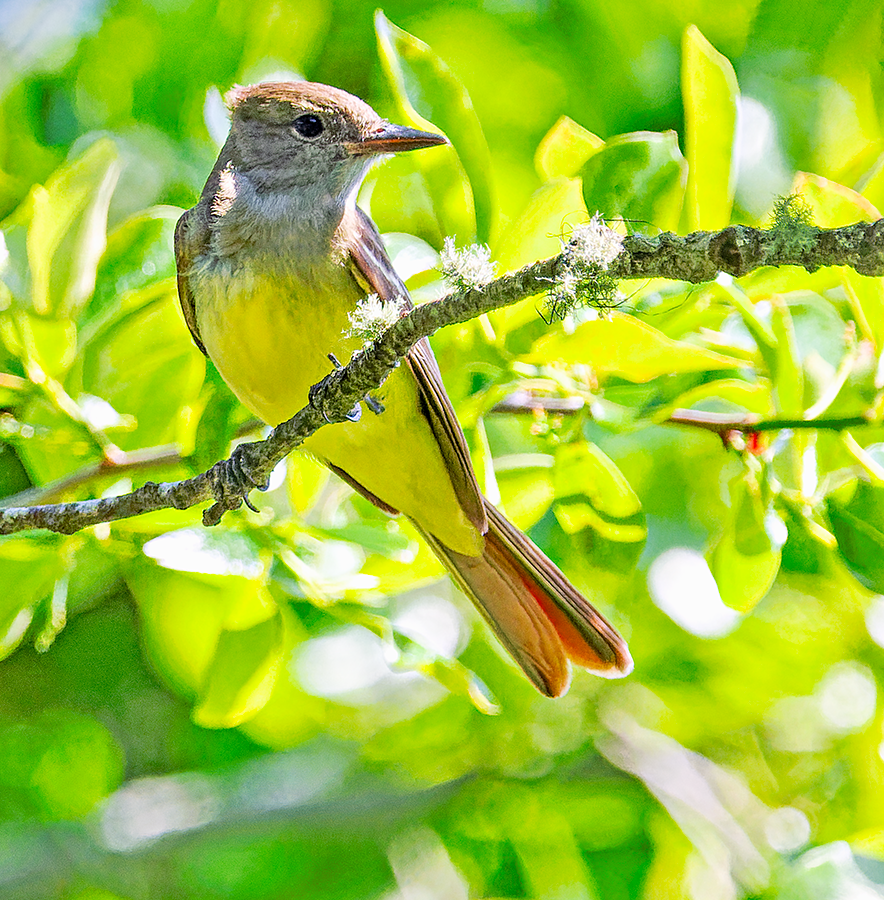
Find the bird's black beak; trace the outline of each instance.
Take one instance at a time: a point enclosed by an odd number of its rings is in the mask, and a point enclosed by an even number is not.
[[[396,153],[420,149],[433,146],[447,144],[448,140],[442,135],[419,130],[405,126],[384,123],[381,127],[354,142],[348,142],[345,146],[349,153],[356,156],[373,154]]]

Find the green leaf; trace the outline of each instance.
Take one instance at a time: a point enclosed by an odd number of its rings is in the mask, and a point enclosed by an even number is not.
[[[881,278],[864,276],[845,266],[840,268],[843,286],[850,304],[851,311],[855,317],[861,337],[871,341],[879,354],[884,347],[884,282]]]
[[[884,208],[884,154],[880,154],[870,168],[862,177],[857,187],[864,198],[877,208]]]
[[[179,439],[179,430],[186,420],[181,419],[183,409],[196,402],[205,371],[205,360],[193,344],[181,317],[174,281],[164,281],[136,292],[130,299],[133,310],[96,334],[86,346],[82,364],[81,390],[102,398],[121,414],[134,416],[137,426],[134,431],[120,436],[119,443],[124,449],[173,442]]]
[[[774,545],[768,532],[766,518],[768,514],[761,499],[757,484],[749,476],[740,476],[731,484],[731,512],[723,534],[709,554],[709,565],[717,584],[722,601],[728,606],[740,612],[749,612],[767,594],[780,568],[781,554],[779,547]]]
[[[521,529],[525,530],[538,521],[550,506],[555,494],[549,467],[545,465],[533,466],[526,453],[523,465],[510,467],[508,457],[498,457],[496,473],[501,505],[507,516]]]
[[[589,218],[582,196],[580,180],[575,178],[556,178],[541,187],[533,194],[525,208],[506,230],[501,238],[494,246],[494,257],[503,271],[511,271],[535,261],[556,255],[561,252],[563,238],[567,236],[569,226],[586,222]],[[504,310],[497,311],[494,315],[514,309],[527,308],[532,316],[537,316],[530,304],[517,304]]]
[[[525,208],[508,227],[493,248],[493,256],[502,272],[513,271],[534,261],[551,257],[561,252],[563,238],[568,234],[569,226],[586,222],[589,217],[583,201],[580,179],[558,178],[544,185],[533,194]],[[489,318],[497,335],[506,335],[525,324],[541,322],[535,303],[521,302],[490,313]]]
[[[64,319],[55,319],[33,315],[23,311],[16,319],[19,335],[29,360],[36,361],[45,372],[53,377],[60,378],[73,363],[77,352],[77,328],[74,322]]]
[[[0,442],[0,498],[5,498],[25,490],[33,485],[31,480],[13,444]]]
[[[715,411],[726,411],[738,409],[769,417],[774,412],[770,382],[764,379],[754,383],[732,378],[722,378],[713,380],[697,386],[681,394],[665,407],[655,411],[655,420],[661,422],[666,420],[676,408],[690,409],[702,404],[701,409]]]
[[[556,452],[556,463],[554,471],[554,486],[557,499],[581,494],[588,498],[596,509],[608,516],[619,518],[627,518],[641,512],[641,502],[615,463],[595,444],[583,440],[560,446]]]
[[[457,660],[435,659],[415,668],[426,676],[436,681],[454,695],[467,698],[478,711],[486,715],[499,715],[502,709],[488,689],[473,671]]]
[[[572,535],[589,528],[596,532],[602,537],[609,541],[631,543],[642,541],[647,537],[647,530],[644,525],[613,521],[600,515],[592,505],[586,501],[570,498],[556,501],[554,507],[554,513],[557,521],[566,534]]]
[[[684,32],[682,42],[682,91],[684,104],[686,153],[688,162],[686,210],[687,230],[717,230],[729,224],[735,189],[734,145],[739,89],[731,63],[709,43],[696,26],[690,25]]]
[[[43,395],[35,393],[20,412],[22,422],[27,423],[11,440],[32,481],[41,485],[72,474],[84,466],[97,463],[100,458],[100,448],[84,426],[65,412]]]
[[[107,728],[91,717],[66,709],[43,709],[24,723],[0,727],[0,757],[5,763],[0,769],[0,809],[7,815],[11,810],[6,806],[24,808],[29,815],[46,821],[81,819],[119,785],[122,779],[124,761],[122,751]]]
[[[415,164],[426,179],[444,235],[457,236],[462,243],[489,241],[495,227],[495,207],[490,179],[491,159],[484,136],[467,91],[443,61],[424,43],[392,23],[378,10],[375,15],[375,26],[382,65],[397,102],[400,116],[411,126],[427,130],[441,129],[449,139],[456,153],[439,148],[415,155]],[[463,172],[468,183],[468,208],[464,210],[461,198]],[[427,112],[427,119],[417,112],[418,107]],[[455,162],[455,158],[463,166],[462,174]]]
[[[880,212],[862,195],[845,186],[818,175],[800,172],[795,175],[791,193],[799,196],[809,208],[813,223],[819,227],[832,228],[840,227],[860,221],[872,222],[881,218]]]
[[[514,819],[517,825],[510,841],[519,863],[519,870],[526,883],[527,896],[542,897],[571,897],[583,900],[602,896],[595,883],[584,858],[582,849],[575,839],[569,820],[555,808],[544,810],[542,829],[532,827],[533,823]]]
[[[32,535],[14,535],[0,539],[0,582],[3,586],[0,596],[0,657],[7,655],[16,645],[17,639],[10,645],[3,639],[16,617],[29,611],[50,592],[56,579],[64,573],[67,562],[65,555],[59,552],[59,540]]]
[[[781,495],[778,498],[778,504],[788,529],[788,537],[782,548],[782,559],[781,564],[783,570],[816,575],[824,574],[831,570],[835,557],[836,542],[831,534],[808,516],[808,510],[806,505]]]
[[[742,321],[755,343],[768,371],[772,373],[776,367],[776,348],[777,340],[768,322],[761,316],[750,298],[736,285],[736,284],[720,285],[730,302],[740,315]]]
[[[795,334],[795,330],[789,307],[782,297],[774,296],[771,300],[772,307],[771,328],[776,341],[775,359],[775,367],[771,374],[778,412],[787,417],[800,417],[804,407],[804,381]]]
[[[838,542],[838,551],[853,576],[868,589],[880,593],[884,592],[884,487],[874,486],[865,480],[854,480],[826,496],[826,505],[833,532]]]
[[[240,730],[259,745],[281,750],[287,749],[326,729],[330,705],[328,700],[305,693],[287,672],[281,671],[275,681],[267,701],[240,726]],[[280,653],[282,660],[289,659],[296,648],[306,636],[303,626],[289,607],[284,606],[279,609],[283,620],[283,640]]]
[[[623,218],[626,222],[666,231],[677,229],[684,200],[687,164],[679,149],[676,134],[670,131],[665,133],[639,132],[622,135],[609,140],[602,149],[592,156],[581,170],[584,200],[590,215],[598,211],[607,219]]]
[[[865,197],[846,187],[817,175],[798,173],[793,185],[793,192],[799,195],[810,210],[814,223],[822,227],[838,227],[860,221],[872,222],[880,218],[880,213]],[[842,282],[862,335],[873,341],[879,350],[884,346],[884,284],[880,278],[873,278],[860,275],[848,267],[842,267],[840,271]]]
[[[169,250],[173,243],[174,228],[183,210],[176,207],[162,206],[152,208],[131,217],[115,228],[108,236],[106,248],[97,271],[95,294],[85,311],[90,320],[113,313],[120,308],[122,297],[163,279],[175,277],[175,257]]]
[[[657,329],[634,317],[620,313],[614,313],[608,318],[582,323],[570,335],[560,331],[546,335],[536,342],[527,360],[537,365],[555,361],[589,364],[599,376],[616,375],[633,382],[646,382],[663,375],[742,367],[742,361],[684,342],[672,340]]]
[[[201,398],[205,403],[196,428],[192,458],[194,466],[202,470],[206,469],[228,454],[230,446],[236,435],[237,425],[241,422],[243,409],[239,401],[221,377],[214,365],[206,365]]]
[[[792,291],[781,296],[787,305],[794,332],[797,356],[806,369],[809,357],[818,356],[833,368],[837,368],[849,346],[846,339],[848,326],[830,299],[814,291]]]
[[[586,129],[567,116],[562,116],[543,138],[537,149],[535,156],[535,168],[541,179],[547,181],[562,177],[571,178],[577,175],[592,155],[604,146],[604,140]]]
[[[278,614],[245,630],[222,630],[200,694],[200,700],[193,713],[194,722],[206,728],[231,728],[245,721],[260,710],[269,698],[281,666],[284,641],[283,619]]]
[[[265,586],[263,576],[252,578],[239,575],[214,575],[203,573],[174,571],[144,559],[132,564],[125,573],[127,583],[138,604],[141,615],[143,637],[148,655],[155,667],[174,688],[188,698],[200,695],[207,681],[208,674],[224,631],[248,630],[272,618],[278,611]],[[182,563],[194,555],[185,548],[181,550]]]
[[[119,172],[118,153],[112,141],[100,138],[79,158],[58,170],[43,187],[34,188],[30,197],[31,215],[27,239],[28,257],[31,271],[33,307],[41,315],[51,314],[61,318],[74,318],[94,290],[97,267],[106,244],[107,209]]]

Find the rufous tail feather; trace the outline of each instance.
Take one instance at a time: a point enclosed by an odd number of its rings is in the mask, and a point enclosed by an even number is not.
[[[428,534],[423,535],[463,590],[473,601],[502,643],[535,686],[548,697],[559,697],[568,690],[571,674],[570,661],[603,677],[622,677],[632,670],[632,661],[625,642],[611,625],[576,589],[528,537],[514,526],[485,499],[488,527],[483,555],[475,557],[456,553]]]

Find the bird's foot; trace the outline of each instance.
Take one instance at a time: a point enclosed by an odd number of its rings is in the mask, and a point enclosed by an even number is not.
[[[267,491],[270,481],[262,472],[265,461],[258,450],[262,446],[259,442],[240,443],[233,451],[230,457],[215,464],[209,471],[215,503],[203,513],[204,523],[208,525],[218,524],[225,511],[237,509],[243,503],[254,512],[259,511],[249,499],[248,494],[252,489]]]
[[[362,411],[358,403],[341,419],[330,416],[324,407],[321,398],[321,389],[328,379],[334,377],[333,373],[318,384],[312,386],[307,394],[310,405],[319,410],[327,423],[333,423],[339,421],[357,422],[361,419]],[[365,404],[372,412],[378,415],[384,412],[384,406],[380,401],[370,395],[366,395],[364,399]],[[343,367],[334,354],[328,353],[328,358],[331,362],[336,372],[340,371]]]

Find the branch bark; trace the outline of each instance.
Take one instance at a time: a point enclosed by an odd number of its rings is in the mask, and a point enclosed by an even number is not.
[[[350,410],[371,392],[377,390],[399,361],[417,341],[444,326],[463,322],[549,290],[566,273],[575,274],[575,257],[566,249],[562,254],[533,264],[479,287],[455,291],[442,299],[423,304],[398,320],[378,339],[313,388],[310,403],[261,442],[240,445],[232,459],[255,485],[265,482],[276,465],[320,427],[345,421]],[[653,237],[634,235],[625,238],[623,252],[609,265],[606,274],[616,279],[663,277],[696,283],[712,280],[722,271],[738,277],[763,266],[797,265],[811,271],[830,265],[847,265],[864,275],[884,277],[884,219],[871,223],[859,223],[833,230],[803,225],[799,241],[784,240],[782,229],[763,230],[736,225],[717,232],[696,232],[683,237],[668,233]],[[230,459],[188,480],[161,484],[149,482],[131,493],[117,497],[0,509],[0,535],[40,528],[68,534],[89,526],[166,508],[184,509],[214,500],[203,516],[205,524],[216,524],[226,511],[242,505],[243,493],[230,489]]]

